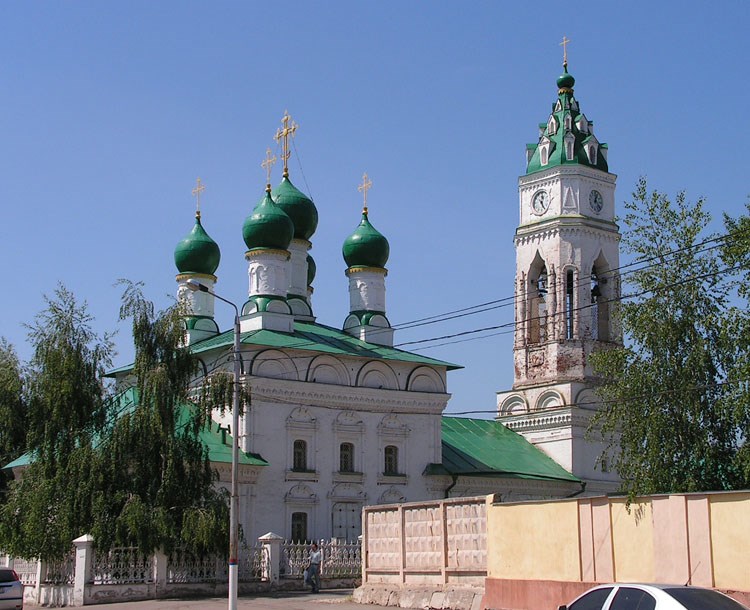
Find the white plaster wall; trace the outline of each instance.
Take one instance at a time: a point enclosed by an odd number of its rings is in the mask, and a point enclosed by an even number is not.
[[[287,293],[302,296],[306,296],[308,292],[307,283],[307,254],[311,246],[309,241],[298,239],[294,239],[289,246],[290,258],[290,280]]]
[[[349,278],[350,311],[377,311],[386,312],[385,289],[385,281],[386,271],[366,268],[353,271],[346,271]]]

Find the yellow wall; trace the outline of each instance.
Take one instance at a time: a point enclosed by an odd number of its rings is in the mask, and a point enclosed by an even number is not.
[[[714,575],[714,580],[716,588],[750,590],[750,564],[747,557],[750,552],[750,494],[743,494],[718,494],[711,496],[709,501],[710,511],[711,540]]]
[[[654,582],[653,523],[651,505],[649,501],[631,504],[629,513],[626,507],[626,502],[623,498],[610,501],[613,540],[614,572],[615,580],[622,582],[628,581],[635,582],[639,581]]]
[[[489,579],[576,582],[632,581],[690,583],[695,585],[750,592],[750,492],[722,492],[706,494],[677,494],[646,497],[631,505],[628,512],[624,499],[602,497],[526,503],[488,504],[487,521],[487,570]]]
[[[575,500],[550,503],[513,504],[490,506],[488,512],[488,577],[519,579],[536,579],[543,573],[548,580],[580,580],[580,557],[578,544],[578,506]]]

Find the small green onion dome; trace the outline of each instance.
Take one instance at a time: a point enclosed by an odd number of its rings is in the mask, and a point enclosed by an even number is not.
[[[558,77],[557,82],[558,88],[572,89],[575,83],[574,77],[568,73],[567,68],[567,64],[564,64],[564,73]]]
[[[294,227],[291,219],[280,207],[276,205],[271,197],[270,190],[267,190],[265,196],[246,219],[243,225],[243,238],[248,250],[259,248],[287,249],[293,237]]]
[[[362,220],[357,228],[344,242],[342,252],[345,261],[349,268],[358,266],[384,268],[389,256],[389,244],[386,238],[369,223],[367,208],[362,212]]]
[[[201,224],[200,213],[197,211],[195,225],[189,234],[176,245],[174,252],[174,258],[177,269],[181,273],[198,273],[210,275],[214,274],[219,265],[221,256],[219,246],[206,232]]]
[[[318,213],[313,201],[296,188],[286,175],[272,193],[274,201],[292,220],[294,227],[294,238],[309,240],[317,228],[318,220]]]
[[[312,256],[308,254],[307,257],[307,285],[311,286],[313,282],[316,275],[317,267],[315,262]]]

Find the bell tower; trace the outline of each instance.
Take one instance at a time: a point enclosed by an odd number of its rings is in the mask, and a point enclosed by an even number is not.
[[[520,222],[514,238],[516,251],[514,377],[513,389],[497,394],[498,420],[530,441],[587,483],[587,492],[615,491],[618,479],[599,458],[604,445],[585,433],[599,403],[592,387],[596,380],[587,359],[591,352],[622,341],[611,310],[619,295],[619,229],[615,221],[615,176],[608,171],[607,145],[599,142],[594,133],[594,124],[584,115],[574,95],[575,78],[568,73],[566,56],[563,73],[557,80],[557,97],[547,121],[539,125],[539,142],[527,146],[527,172],[519,178]]]

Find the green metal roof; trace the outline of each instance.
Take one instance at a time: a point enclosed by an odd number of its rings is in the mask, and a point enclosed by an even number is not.
[[[282,349],[295,349],[325,353],[336,355],[352,356],[371,359],[381,359],[445,367],[449,370],[461,369],[461,366],[394,348],[364,342],[338,329],[320,324],[300,321],[296,321],[293,334],[269,330],[261,330],[249,331],[241,334],[241,344],[258,345]],[[219,335],[200,341],[192,346],[193,352],[197,354],[219,348],[233,345],[233,331],[227,331]],[[129,367],[121,367],[117,372],[126,372]]]
[[[555,480],[581,483],[581,481],[524,438],[497,421],[446,416],[442,417],[442,465],[430,465],[425,474],[440,474],[503,477],[544,480]]]
[[[198,434],[199,439],[208,450],[208,457],[211,462],[222,463],[231,463],[232,436],[221,432],[216,422],[210,421],[210,427],[201,429]],[[115,405],[113,416],[113,421],[133,411],[138,403],[137,392],[135,388],[129,388],[114,397]],[[269,464],[259,455],[246,452],[239,450],[239,463],[248,465],[265,466]],[[178,430],[188,425],[192,410],[196,408],[193,404],[185,404],[179,408],[177,426]],[[21,456],[12,462],[2,467],[3,470],[31,464],[34,460],[33,454],[29,452]],[[99,445],[100,439],[94,438],[94,446]]]

